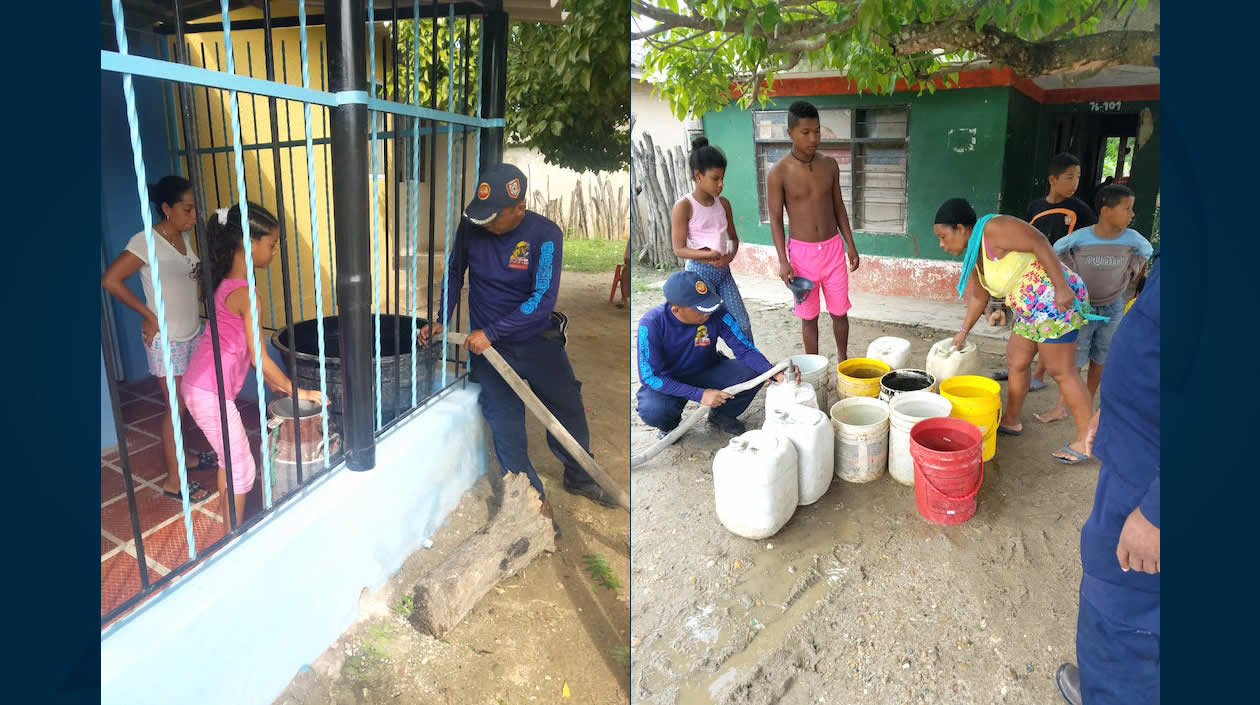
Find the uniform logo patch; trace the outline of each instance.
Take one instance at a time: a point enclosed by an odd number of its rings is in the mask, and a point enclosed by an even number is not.
[[[509,196],[514,199],[519,198],[521,193],[521,185],[519,179],[515,178],[506,183],[506,190]]]
[[[509,261],[509,268],[519,270],[528,270],[529,266],[529,244],[525,241],[519,241],[515,246]]]
[[[478,187],[477,195],[479,200],[485,200],[489,197],[491,189],[488,183],[482,182]]]
[[[703,280],[697,280],[695,288],[698,293],[705,296],[708,292],[707,286]]]
[[[697,347],[705,347],[711,345],[711,340],[708,335],[707,326],[701,324],[697,329],[694,344]]]

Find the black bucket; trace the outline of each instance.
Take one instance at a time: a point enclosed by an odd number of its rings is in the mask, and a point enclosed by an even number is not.
[[[930,391],[935,387],[936,381],[933,375],[923,370],[909,369],[903,369],[890,372],[881,378],[880,391],[880,400],[890,401],[898,394],[915,391]]]
[[[415,342],[413,325],[424,326],[427,320],[386,314],[380,316],[381,384],[382,421],[386,424],[411,406],[411,368]],[[300,388],[319,390],[320,380],[317,319],[310,319],[278,331],[272,337],[273,345],[280,351],[284,364],[288,364],[290,329],[296,341],[295,352],[297,369],[288,372]],[[328,405],[330,426],[338,431],[342,430],[341,419],[343,411],[343,376],[340,355],[340,330],[338,316],[323,318]],[[433,393],[439,378],[440,338],[435,342],[420,349],[416,361],[417,403]],[[396,320],[398,325],[398,337],[394,338]],[[375,369],[371,387],[375,390]],[[374,333],[376,324],[375,317],[371,325]],[[375,356],[375,342],[370,347]],[[375,414],[375,399],[371,407]]]

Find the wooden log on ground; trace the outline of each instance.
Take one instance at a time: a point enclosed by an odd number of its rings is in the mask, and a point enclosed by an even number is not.
[[[622,508],[631,512],[630,495],[617,485],[592,457],[576,440],[534,393],[528,384],[508,364],[494,347],[490,346],[481,353],[513,390],[532,414],[542,422],[547,429],[599,486],[609,493]],[[448,342],[457,345],[466,345],[467,334],[449,330],[446,334]]]
[[[410,620],[415,628],[436,638],[442,638],[462,620],[482,598],[501,581],[518,573],[540,553],[555,551],[555,534],[552,519],[540,513],[541,499],[523,473],[510,473],[504,480],[502,506],[490,522],[454,549],[446,559],[426,574],[413,589],[414,607]]]

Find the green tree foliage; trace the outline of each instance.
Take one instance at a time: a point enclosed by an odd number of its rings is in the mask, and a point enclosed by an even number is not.
[[[610,3],[597,0],[566,0],[563,7],[569,14],[564,24],[512,23],[510,31],[505,119],[509,141],[540,151],[546,162],[579,171],[617,171],[629,166],[629,48],[626,38],[630,8],[624,3]],[[447,19],[437,20],[437,64],[435,72],[430,65],[433,55],[433,21],[400,22],[397,29],[399,101],[413,103],[412,59],[418,57],[420,80],[418,84],[419,104],[431,107],[436,85],[437,109],[447,110],[449,81],[446,66],[449,50]],[[478,114],[476,62],[480,49],[479,23],[473,22],[468,32],[467,51],[471,59],[466,85],[462,70],[465,41],[465,19],[455,19],[455,112],[461,112],[466,95],[469,114]],[[394,75],[392,65],[387,66],[386,85],[377,88],[393,96]],[[416,31],[420,34],[417,52]]]
[[[630,8],[626,3],[597,0],[565,0],[563,8],[570,13],[564,25],[514,24],[508,56],[508,82],[507,99],[511,137],[540,151],[549,162],[580,171],[617,171],[629,165],[630,147],[629,45],[627,41]]]
[[[891,93],[900,79],[915,89],[929,92],[957,81],[959,70],[987,65],[1010,67],[1024,77],[1090,74],[1115,64],[1153,65],[1153,56],[1159,54],[1159,31],[1123,30],[1096,32],[1099,22],[1146,6],[1146,0],[844,0],[824,3],[805,0],[630,0],[638,24],[631,37],[648,41],[644,67],[678,118],[718,110],[735,99],[743,107],[766,102],[776,74],[798,67],[842,72],[863,91]]]

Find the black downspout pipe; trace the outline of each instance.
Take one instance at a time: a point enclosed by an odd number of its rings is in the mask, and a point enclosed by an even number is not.
[[[336,247],[338,312],[343,382],[343,427],[347,466],[353,471],[366,471],[375,467],[373,349],[374,337],[371,316],[371,278],[370,227],[368,207],[369,132],[368,107],[356,101],[331,108],[331,146]],[[368,91],[365,12],[364,0],[335,0],[326,5],[329,85],[332,92]]]
[[[488,11],[484,19],[484,74],[482,82],[481,118],[503,118],[505,114],[507,59],[509,32],[508,14],[500,9]],[[505,132],[503,126],[483,129],[480,165],[482,170],[503,161]]]

